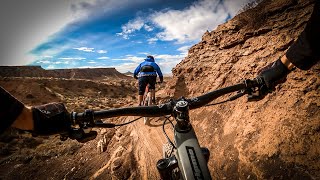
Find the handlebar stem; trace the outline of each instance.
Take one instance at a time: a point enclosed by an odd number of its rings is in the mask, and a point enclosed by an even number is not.
[[[177,123],[175,127],[176,131],[181,132],[188,132],[191,128],[190,120],[189,115],[189,104],[187,100],[183,97],[181,99],[177,101],[174,107],[174,113],[173,113]]]

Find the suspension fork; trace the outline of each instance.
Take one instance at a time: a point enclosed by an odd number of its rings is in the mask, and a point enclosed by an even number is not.
[[[178,162],[175,156],[170,156],[172,157],[165,158],[158,160],[157,165],[157,169],[159,173],[161,179],[165,180],[169,180],[173,178],[171,178],[172,172],[173,170],[178,167]]]

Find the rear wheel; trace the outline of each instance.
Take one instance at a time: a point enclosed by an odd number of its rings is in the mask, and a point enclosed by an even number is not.
[[[151,101],[151,92],[147,92],[146,97],[144,99],[143,105],[146,106],[150,106],[152,102]],[[149,121],[149,117],[144,117],[144,124],[147,124]]]

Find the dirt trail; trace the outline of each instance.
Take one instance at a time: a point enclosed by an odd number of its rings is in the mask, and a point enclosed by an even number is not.
[[[103,173],[110,171],[110,167],[114,166],[113,164],[120,158],[124,158],[118,156],[118,152],[122,152],[124,148],[129,150],[122,154],[122,156],[133,156],[132,158],[136,165],[134,166],[137,168],[132,170],[139,176],[132,178],[151,179],[159,179],[158,170],[157,172],[156,165],[157,161],[162,158],[162,145],[167,142],[165,136],[163,133],[162,128],[162,124],[166,117],[161,117],[157,118],[149,118],[150,121],[151,122],[145,125],[142,118],[135,122],[129,125],[124,128],[118,129],[118,133],[123,133],[130,132],[122,138],[130,139],[130,143],[125,143],[121,142],[121,137],[118,144],[113,144],[111,148],[114,148],[110,154],[110,158],[107,163],[100,167],[89,179],[95,179],[104,178]],[[173,133],[170,130],[170,125],[166,123],[166,131],[171,138]],[[126,122],[131,121],[139,117],[129,117],[122,119]]]
[[[121,128],[116,129],[116,134],[123,134],[119,137],[113,136],[115,137],[108,146],[107,149],[112,149],[112,151],[107,151],[103,153],[111,153],[108,161],[99,168],[91,175],[90,179],[96,179],[105,178],[104,174],[111,171],[113,175],[117,174],[121,171],[114,170],[113,172],[112,168],[118,159],[124,159],[124,156],[130,156],[134,162],[135,166],[132,166],[131,175],[129,179],[160,179],[156,166],[156,164],[159,159],[161,159],[163,154],[162,149],[163,144],[167,142],[164,134],[162,128],[163,121],[167,118],[163,117],[150,117],[148,122],[145,126],[143,117],[142,118],[128,125]],[[171,127],[168,123],[164,126],[168,135],[172,139],[173,137],[173,132]],[[161,101],[165,99],[165,94],[159,90],[157,93],[157,100]],[[128,122],[140,117],[122,117],[120,122]],[[119,152],[123,152],[122,156],[118,156]],[[124,142],[124,138],[125,139],[131,142]],[[122,176],[116,176],[117,178]],[[124,163],[123,164],[120,166],[124,166]],[[159,102],[160,104],[164,102]],[[123,162],[127,160],[122,160]]]
[[[144,125],[143,119],[140,120],[132,124],[130,128],[131,130],[131,136],[133,137],[135,149],[134,147],[134,153],[137,160],[138,165],[139,173],[143,179],[160,179],[157,172],[156,165],[157,161],[162,158],[162,145],[167,142],[164,134],[162,130],[162,124],[166,117],[161,117],[159,118],[150,118],[150,124]],[[166,125],[167,133],[172,134],[168,128],[170,125]]]

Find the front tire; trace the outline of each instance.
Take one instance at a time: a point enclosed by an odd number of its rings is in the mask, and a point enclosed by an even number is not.
[[[173,146],[168,142],[164,144],[163,145],[162,147],[163,151],[163,158],[168,158],[172,155],[173,151]]]

